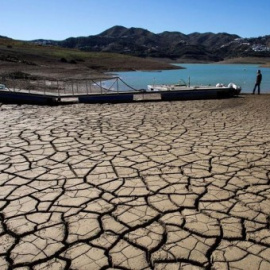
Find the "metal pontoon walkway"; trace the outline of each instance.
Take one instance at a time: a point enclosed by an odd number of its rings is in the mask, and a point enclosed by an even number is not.
[[[0,102],[5,103],[37,104],[52,105],[62,104],[66,102],[93,103],[118,103],[125,102],[148,101],[161,101],[178,100],[216,98],[222,98],[234,96],[231,88],[215,88],[211,89],[201,88],[196,89],[187,87],[185,90],[179,91],[175,90],[167,91],[158,91],[150,92],[143,89],[138,90],[128,85],[118,77],[114,77],[112,78],[101,78],[78,80],[64,80],[60,81],[56,80],[30,81],[20,81],[20,85],[16,80],[12,86],[6,87],[0,87]],[[120,82],[122,85],[120,88]]]

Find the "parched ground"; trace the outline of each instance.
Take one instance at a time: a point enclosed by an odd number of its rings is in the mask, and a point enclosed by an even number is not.
[[[80,104],[56,107],[0,105],[0,269],[39,270],[88,269],[171,269],[197,270],[206,269],[230,270],[234,269],[257,270],[270,269],[270,95],[244,95],[235,99],[121,104],[88,105]]]

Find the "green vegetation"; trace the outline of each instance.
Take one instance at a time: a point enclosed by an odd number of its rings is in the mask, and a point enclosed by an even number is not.
[[[54,46],[44,46],[31,43],[7,39],[0,39],[0,51],[9,49],[14,52],[18,53],[27,54],[31,53],[33,55],[40,55],[52,58],[65,58],[69,60],[74,59],[80,59],[82,60],[95,58],[97,59],[101,59],[105,57],[108,58],[120,57],[125,59],[130,57],[120,54],[96,52],[86,52],[75,49],[71,49]]]

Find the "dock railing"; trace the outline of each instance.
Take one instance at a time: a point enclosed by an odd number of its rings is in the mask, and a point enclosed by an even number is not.
[[[49,96],[60,97],[58,98],[84,95],[101,94],[118,93],[122,92],[139,91],[126,84],[121,78],[117,77],[103,77],[84,79],[63,79],[43,78],[29,77],[10,75],[12,76],[4,76],[0,77],[0,83],[6,85],[6,90],[14,92],[22,92],[31,94],[41,94]]]

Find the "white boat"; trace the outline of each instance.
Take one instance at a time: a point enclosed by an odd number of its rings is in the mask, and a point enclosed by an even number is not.
[[[189,86],[185,83],[181,81],[179,83],[175,84],[157,84],[147,85],[147,90],[150,91],[171,91],[188,90],[207,89],[211,90],[214,89],[221,89],[219,88],[226,89],[226,88],[229,89],[240,90],[241,92],[241,87],[233,83],[229,83],[228,86],[224,86],[226,85],[219,83],[215,85],[217,86],[203,85],[199,85]]]
[[[175,99],[193,99],[214,98],[219,98],[230,97],[239,95],[241,91],[241,87],[233,83],[229,83],[227,86],[223,84],[219,83],[214,86],[202,85],[189,86],[181,81],[176,84],[163,84],[155,85],[157,84],[147,85],[147,92],[160,92],[164,97],[170,93],[171,99],[174,95]]]

